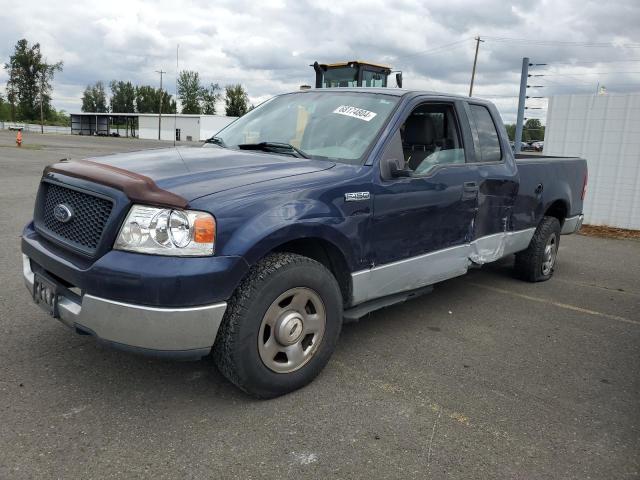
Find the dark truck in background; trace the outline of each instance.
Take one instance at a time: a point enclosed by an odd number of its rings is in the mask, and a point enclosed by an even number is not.
[[[336,345],[343,319],[353,319],[429,290],[436,283],[465,273],[471,268],[515,253],[515,271],[523,280],[544,281],[553,275],[561,234],[573,233],[580,227],[587,176],[586,162],[580,158],[514,157],[497,110],[487,101],[426,92],[373,88],[308,90],[275,97],[225,128],[200,148],[163,149],[60,162],[44,169],[32,222],[25,227],[22,238],[24,278],[35,302],[76,332],[95,336],[100,342],[125,350],[177,358],[198,358],[212,353],[221,372],[244,391],[262,398],[278,396],[307,384],[323,369]]]

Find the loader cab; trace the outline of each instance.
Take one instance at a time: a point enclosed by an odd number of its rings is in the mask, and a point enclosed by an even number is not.
[[[390,67],[369,62],[353,61],[340,63],[328,64],[320,64],[316,62],[312,65],[316,73],[316,77],[315,88],[321,88],[350,87],[388,87],[388,78],[392,71]],[[396,84],[400,89],[402,86],[402,72],[396,72]]]

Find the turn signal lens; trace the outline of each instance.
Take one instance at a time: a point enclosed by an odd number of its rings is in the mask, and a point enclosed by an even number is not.
[[[216,226],[215,221],[212,216],[203,216],[195,219],[193,226],[194,234],[193,240],[197,243],[214,243],[215,241]]]

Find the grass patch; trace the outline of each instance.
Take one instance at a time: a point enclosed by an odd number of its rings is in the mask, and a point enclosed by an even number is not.
[[[592,236],[604,238],[625,239],[640,239],[640,230],[633,230],[614,227],[607,226],[587,225],[583,225],[579,231],[579,234],[587,236]]]
[[[16,147],[15,145],[4,145],[0,144],[0,148],[13,148],[17,149],[36,150],[41,150],[44,146],[40,144],[24,144],[20,147]]]

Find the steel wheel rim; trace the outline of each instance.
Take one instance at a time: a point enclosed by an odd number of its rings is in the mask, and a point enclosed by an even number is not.
[[[544,253],[543,257],[542,270],[543,275],[549,275],[553,269],[555,262],[557,254],[557,242],[556,235],[555,233],[550,236],[545,246]]]
[[[316,353],[324,335],[326,324],[326,309],[318,293],[307,287],[297,287],[288,290],[279,296],[269,307],[263,317],[258,335],[258,349],[261,360],[266,367],[277,373],[289,373],[299,369],[309,362]]]

